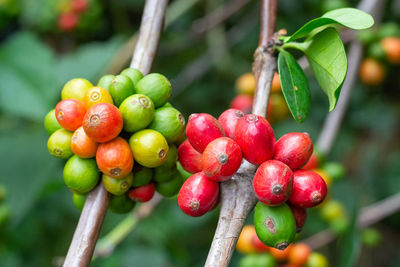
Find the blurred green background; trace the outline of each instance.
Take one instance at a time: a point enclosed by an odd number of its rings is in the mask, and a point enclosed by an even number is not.
[[[116,53],[139,27],[144,1],[140,0],[90,0],[87,13],[82,13],[74,30],[60,29],[60,15],[68,11],[67,0],[1,0],[0,5],[0,156],[1,167],[0,183],[6,187],[8,192],[4,202],[10,209],[10,217],[0,225],[0,266],[56,266],[66,253],[79,217],[79,212],[72,203],[72,194],[64,184],[62,177],[63,161],[51,157],[46,149],[47,135],[43,126],[43,117],[58,102],[63,84],[75,77],[85,78],[95,83],[108,68],[112,60],[127,62],[127,58],[116,58]],[[179,14],[180,8],[191,7],[170,23],[162,36],[153,71],[162,73],[170,79],[174,92],[172,102],[186,117],[195,112],[207,112],[216,116],[226,109],[235,94],[234,84],[237,77],[251,70],[252,56],[258,41],[258,19],[259,1],[251,1],[223,23],[203,34],[196,33],[196,23],[209,12],[228,1],[173,0],[167,16],[168,20]],[[359,208],[385,198],[400,191],[400,85],[399,66],[387,65],[388,76],[380,86],[369,87],[357,82],[345,120],[328,159],[342,162],[348,171],[345,178],[332,186],[332,198],[342,200],[350,214],[357,214]],[[199,218],[190,218],[181,212],[175,199],[162,201],[153,214],[140,224],[109,257],[95,260],[91,266],[203,266],[218,218],[218,210]],[[400,266],[400,214],[396,213],[375,225],[382,235],[381,245],[372,249],[362,244],[359,230],[353,229],[336,242],[318,250],[329,258],[332,266],[343,266],[354,262],[358,266]],[[279,0],[277,28],[286,28],[290,34],[309,19],[316,17],[336,6],[357,6],[357,1]],[[315,142],[328,110],[328,101],[311,75],[310,84],[312,95],[312,106],[309,118],[301,125],[289,118],[273,125],[277,137],[291,131],[308,131]],[[309,236],[328,227],[312,209],[300,238]],[[386,3],[383,21],[400,21],[400,1],[393,0]],[[115,227],[125,216],[107,213],[101,236]],[[242,254],[235,252],[231,266],[236,266]]]

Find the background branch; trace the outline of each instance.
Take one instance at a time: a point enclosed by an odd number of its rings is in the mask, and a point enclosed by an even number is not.
[[[88,196],[83,209],[63,266],[89,266],[99,234],[107,209],[110,196],[106,191],[101,182]],[[131,66],[140,69],[144,75],[149,73],[156,53],[161,32],[168,0],[147,0],[145,6],[141,24],[138,42],[132,58]]]

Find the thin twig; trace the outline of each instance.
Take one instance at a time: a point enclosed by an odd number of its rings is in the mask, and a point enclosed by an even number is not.
[[[89,194],[82,212],[63,266],[88,266],[91,260],[108,205],[109,200],[109,196],[101,182],[94,191]],[[133,57],[131,65],[139,69],[145,74],[149,73],[155,56],[160,36],[162,29],[162,25],[168,0],[147,0],[145,5],[138,42]]]
[[[228,266],[234,250],[237,240],[249,214],[254,207],[257,201],[252,186],[252,178],[256,167],[244,160],[240,169],[231,179],[225,182],[221,183],[221,206],[219,219],[217,227],[205,265],[208,267],[219,267]],[[272,49],[265,49],[275,29],[276,13],[277,0],[263,0],[261,11],[261,21],[260,40],[259,47],[265,48],[256,50],[256,60],[253,68],[256,74],[257,88],[253,108],[253,112],[265,118],[267,105],[268,98],[273,75],[276,67],[276,62],[272,53]]]

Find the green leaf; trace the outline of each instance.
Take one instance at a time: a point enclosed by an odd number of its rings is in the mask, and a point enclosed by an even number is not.
[[[307,80],[303,71],[297,62],[292,55],[288,52],[283,50],[279,52],[278,61],[278,71],[279,71],[282,90],[290,111],[291,111],[292,115],[296,121],[301,123],[305,120],[309,113],[310,107],[310,92]]]
[[[327,12],[321,17],[312,20],[308,22],[287,39],[286,38],[285,43],[298,39],[302,38],[308,35],[316,29],[330,24],[338,24],[351,29],[358,30],[366,29],[371,27],[374,23],[373,17],[367,13],[357,9],[353,8],[342,8]]]
[[[329,101],[329,111],[331,111],[335,108],[347,71],[347,59],[344,47],[337,31],[333,28],[326,28],[326,29],[317,34],[310,40],[302,44],[301,48],[305,54],[316,77],[316,78],[322,89],[327,94]]]
[[[357,215],[358,211],[356,208],[353,212],[351,224],[349,228],[339,240],[338,246],[340,249],[338,260],[339,260],[338,266],[349,267],[355,266],[360,256],[362,246],[361,235],[360,231],[357,227]]]

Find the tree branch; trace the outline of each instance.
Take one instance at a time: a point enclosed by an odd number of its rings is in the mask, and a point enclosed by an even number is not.
[[[83,209],[63,266],[88,266],[91,260],[108,205],[110,195],[106,191],[101,182],[88,196]],[[140,32],[137,45],[132,59],[131,66],[138,68],[144,74],[149,73],[155,56],[162,28],[163,21],[168,0],[147,0],[145,6],[141,24]]]
[[[238,172],[229,180],[220,184],[221,194],[221,206],[219,219],[217,227],[205,265],[208,267],[219,267],[228,266],[234,250],[237,240],[249,214],[256,204],[257,200],[253,191],[252,180],[256,167],[244,160]],[[259,46],[255,53],[255,60],[253,68],[255,74],[257,87],[253,107],[253,112],[258,115],[265,117],[266,113],[268,99],[271,85],[276,66],[276,60],[272,53],[272,48],[267,50],[267,45],[273,34],[275,27],[277,0],[263,0],[261,10],[261,20],[260,39]]]

